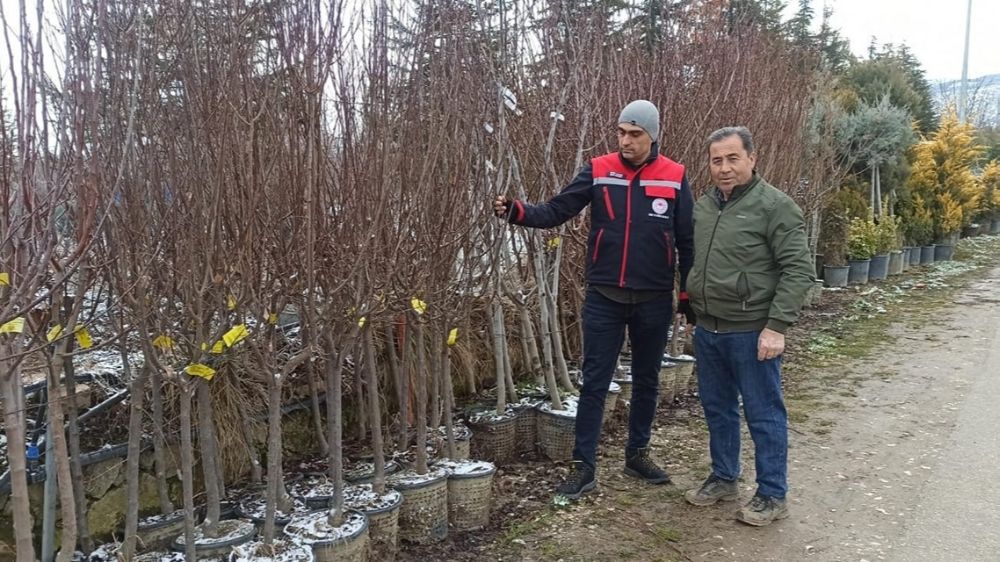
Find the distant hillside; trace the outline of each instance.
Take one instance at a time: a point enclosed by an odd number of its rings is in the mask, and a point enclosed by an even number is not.
[[[969,80],[968,88],[968,105],[970,121],[978,127],[1000,127],[1000,74],[992,74]],[[951,80],[949,81],[939,81],[931,83],[932,92],[935,97],[936,106],[939,111],[949,104],[957,104],[961,80]]]

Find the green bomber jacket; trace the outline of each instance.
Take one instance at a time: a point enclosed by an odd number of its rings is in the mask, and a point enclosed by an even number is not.
[[[802,211],[791,198],[766,182],[755,173],[750,183],[734,189],[729,200],[724,201],[718,188],[713,186],[697,202],[694,209],[694,264],[687,282],[687,292],[699,326],[716,332],[746,331],[767,328],[783,333],[797,319],[808,292],[814,281],[814,270],[806,236]]]

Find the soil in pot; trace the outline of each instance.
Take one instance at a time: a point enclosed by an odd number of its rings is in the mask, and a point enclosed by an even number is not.
[[[444,463],[442,467],[448,471],[448,512],[450,525],[457,530],[470,530],[483,528],[488,524],[492,497],[493,476],[497,467],[491,463],[483,461],[467,460],[463,461]]]
[[[311,547],[288,540],[277,538],[270,545],[266,545],[258,539],[233,548],[227,562],[313,562],[314,558],[313,552]]]
[[[373,461],[363,459],[354,461],[345,460],[344,473],[344,481],[354,484],[371,483],[374,477],[375,470]],[[386,459],[385,466],[385,471],[388,476],[400,470],[400,465],[393,460]]]
[[[372,550],[372,559],[380,562],[384,560],[390,562],[395,559],[399,549],[399,513],[403,500],[403,496],[399,491],[390,489],[381,495],[375,493],[370,484],[351,485],[345,489],[345,506],[363,513],[368,517],[369,525],[369,534]]]
[[[456,455],[456,459],[467,459],[470,455],[472,432],[465,424],[456,419],[453,424],[453,430],[455,442]],[[429,433],[435,441],[435,445],[439,455],[446,458],[448,454],[447,443],[447,432],[445,426],[440,426],[437,430]]]
[[[184,527],[184,509],[178,509],[168,515],[153,515],[139,520],[137,528],[139,543],[145,548],[155,548],[168,546],[168,542],[182,532]]]
[[[389,480],[388,484],[400,492],[404,498],[399,515],[399,537],[405,541],[420,544],[428,544],[443,541],[447,536],[448,529],[447,486],[447,471],[436,468],[423,475],[407,470],[393,475]]]
[[[297,515],[284,527],[284,533],[291,541],[311,547],[317,562],[367,562],[369,558],[369,550],[370,546],[367,517],[362,513],[352,510],[346,511],[340,525],[334,526],[328,522],[329,511],[322,510]]]
[[[194,528],[194,537],[196,553],[201,557],[227,556],[233,547],[246,543],[253,539],[257,533],[256,526],[252,521],[241,519],[231,519],[218,522],[217,536],[209,537],[204,534],[201,524]],[[171,544],[171,548],[178,552],[185,552],[185,536],[182,532]]]
[[[302,501],[306,505],[308,509],[320,509],[328,507],[333,496],[334,490],[334,483],[326,474],[320,473],[305,474],[302,479],[290,486],[290,494],[295,498]]]

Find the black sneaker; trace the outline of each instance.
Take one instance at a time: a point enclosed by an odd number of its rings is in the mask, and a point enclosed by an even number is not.
[[[556,489],[557,494],[572,500],[577,500],[586,492],[596,488],[595,470],[591,467],[582,461],[574,461],[570,471],[565,481],[560,485]]]
[[[706,480],[700,488],[687,491],[684,496],[687,502],[693,505],[704,507],[712,505],[720,501],[735,501],[738,497],[738,487],[736,481],[727,481],[717,476],[713,473]]]
[[[626,460],[625,467],[623,471],[627,475],[644,480],[649,483],[654,484],[666,484],[671,483],[670,476],[663,470],[655,464],[649,456],[649,448],[644,448],[634,449],[626,448]]]
[[[776,520],[787,518],[789,515],[786,500],[762,495],[758,493],[736,514],[736,519],[749,525],[756,526],[765,526]]]

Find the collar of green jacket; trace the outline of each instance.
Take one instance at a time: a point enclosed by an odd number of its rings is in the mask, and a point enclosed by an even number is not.
[[[730,198],[726,199],[721,189],[716,186],[712,186],[714,198],[720,209],[729,203],[737,200],[750,190],[756,186],[761,180],[760,176],[754,170],[751,180],[746,184],[735,186],[730,194]]]

